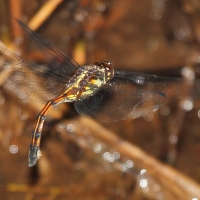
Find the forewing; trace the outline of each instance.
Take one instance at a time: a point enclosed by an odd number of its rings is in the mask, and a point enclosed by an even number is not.
[[[38,65],[30,63],[19,57],[2,46],[0,46],[0,84],[6,88],[12,91],[16,94],[21,98],[27,98],[32,100],[41,102],[45,102],[59,95],[66,90],[66,83],[70,76],[64,78],[57,76],[59,75],[54,74],[52,70],[48,66],[44,65]]]
[[[64,52],[52,45],[44,41],[37,33],[33,31],[25,25],[25,24],[18,20],[18,22],[21,27],[26,34],[30,39],[34,41],[34,42],[46,57],[48,61],[49,67],[50,68],[59,76],[64,78],[66,76],[70,75],[70,76],[74,75],[76,71],[79,66],[76,62],[75,60],[74,60],[68,55]]]

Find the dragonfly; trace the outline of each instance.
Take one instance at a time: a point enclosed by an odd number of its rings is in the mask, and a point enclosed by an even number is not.
[[[66,102],[74,102],[74,106],[77,112],[82,115],[87,116],[96,120],[107,121],[116,121],[128,118],[135,118],[147,111],[146,104],[150,105],[151,110],[155,110],[165,103],[168,98],[180,98],[185,96],[186,91],[179,88],[185,88],[188,84],[185,80],[178,78],[160,77],[155,75],[132,72],[133,71],[114,70],[113,64],[106,60],[97,62],[93,64],[81,66],[67,54],[54,46],[46,42],[36,33],[30,29],[22,22],[18,21],[20,25],[27,35],[32,39],[45,55],[49,61],[49,65],[41,65],[33,63],[27,61],[0,45],[0,83],[3,82],[4,87],[8,88],[20,97],[43,102],[48,101],[37,117],[32,134],[28,157],[28,167],[36,166],[37,160],[41,157],[40,144],[43,125],[49,110],[54,106]],[[200,91],[193,87],[192,94],[193,98],[199,98]]]

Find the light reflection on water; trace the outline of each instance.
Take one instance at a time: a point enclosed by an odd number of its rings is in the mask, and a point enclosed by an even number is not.
[[[15,154],[18,152],[18,146],[14,145],[11,145],[9,148],[10,153]]]
[[[80,130],[76,127],[75,123],[64,123],[59,123],[57,130],[64,131],[64,135],[66,135],[65,130],[68,132],[67,136],[74,139],[75,143],[84,149],[90,149],[93,154],[94,158],[97,167],[101,166],[107,172],[111,172],[116,170],[119,172],[127,174],[131,176],[135,179],[136,178],[138,184],[137,185],[145,195],[145,196],[152,197],[159,200],[164,199],[164,195],[162,192],[161,186],[156,181],[153,177],[149,175],[148,171],[145,169],[140,169],[134,161],[127,157],[124,157],[121,153],[117,151],[117,149],[112,148],[107,144],[96,138],[92,135],[89,129],[85,129],[88,131],[84,131],[84,129]],[[76,166],[76,170],[83,170],[85,165],[79,161]],[[73,127],[74,132],[71,132],[71,129],[64,129],[68,125]],[[88,139],[92,137],[92,142]],[[120,193],[122,189],[118,188]],[[92,163],[94,166],[94,160]]]
[[[180,103],[180,107],[185,110],[188,111],[192,110],[193,106],[193,104],[192,100],[186,99],[184,101],[183,99]]]
[[[94,152],[96,153],[100,153],[102,149],[102,147],[101,143],[98,143],[94,144]]]
[[[24,112],[19,115],[19,116],[21,120],[27,120],[29,115],[27,114],[29,113]]]
[[[192,80],[191,81],[195,79],[195,75],[194,71],[190,68],[186,66],[187,67],[184,67],[181,71],[182,76],[188,80]]]
[[[161,114],[164,116],[166,116],[170,114],[170,108],[167,106],[162,106],[160,110]]]
[[[67,130],[67,131],[71,132],[75,132],[76,128],[74,124],[67,124],[66,128]]]
[[[139,184],[141,188],[144,188],[148,186],[148,182],[147,179],[144,179],[140,180]]]
[[[191,28],[187,25],[183,24],[185,25],[183,25],[178,29],[175,31],[174,35],[177,40],[188,40],[189,35],[190,37],[191,32]]]
[[[143,118],[147,121],[152,121],[153,119],[153,114],[154,113],[150,112],[146,114],[145,114]]]
[[[162,14],[165,9],[165,1],[163,0],[152,0],[152,9],[149,14],[149,17],[150,15],[151,19],[156,20],[160,20],[162,16]]]

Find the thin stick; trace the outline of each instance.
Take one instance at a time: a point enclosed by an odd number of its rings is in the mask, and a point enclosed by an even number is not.
[[[122,140],[116,135],[112,132],[103,127],[99,124],[88,118],[80,117],[78,122],[89,128],[95,136],[109,143],[121,153],[126,156],[133,160],[140,166],[147,169],[148,173],[160,182],[163,186],[167,188],[179,197],[179,199],[190,199],[193,197],[200,198],[200,186],[194,181],[171,167],[164,164],[160,162],[151,156],[148,155],[134,145]]]
[[[22,32],[21,28],[19,26],[16,21],[16,19],[20,19],[21,17],[21,0],[9,0],[10,12],[12,16],[10,17],[12,30],[12,34],[14,38],[17,38],[22,36],[23,35]]]
[[[43,23],[52,13],[57,7],[59,4],[63,2],[63,0],[49,0],[49,1],[42,6],[42,7],[36,14],[29,22],[28,24],[29,28],[32,28],[30,29],[35,30],[39,28]]]

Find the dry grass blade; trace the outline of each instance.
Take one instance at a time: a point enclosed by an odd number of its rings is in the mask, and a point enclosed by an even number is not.
[[[16,22],[15,18],[16,19],[21,18],[22,14],[21,4],[21,0],[17,0],[13,1],[14,0],[9,0],[10,9],[10,13],[12,13],[12,17],[10,18],[11,22],[12,30],[12,34],[14,38],[20,38],[22,35],[22,31],[21,29]]]
[[[190,199],[193,197],[200,198],[199,190],[200,192],[200,186],[195,182],[174,169],[158,161],[154,158],[148,155],[134,145],[122,140],[112,132],[108,130],[92,120],[85,118],[79,118],[79,123],[84,126],[87,126],[96,137],[101,139],[107,142],[125,156],[127,156],[134,160],[138,165],[144,168],[163,186],[172,192],[179,199]]]
[[[59,4],[63,2],[63,0],[51,0],[47,1],[30,21],[28,24],[29,27],[33,30],[35,30],[42,25],[42,24],[52,13],[57,7]]]

